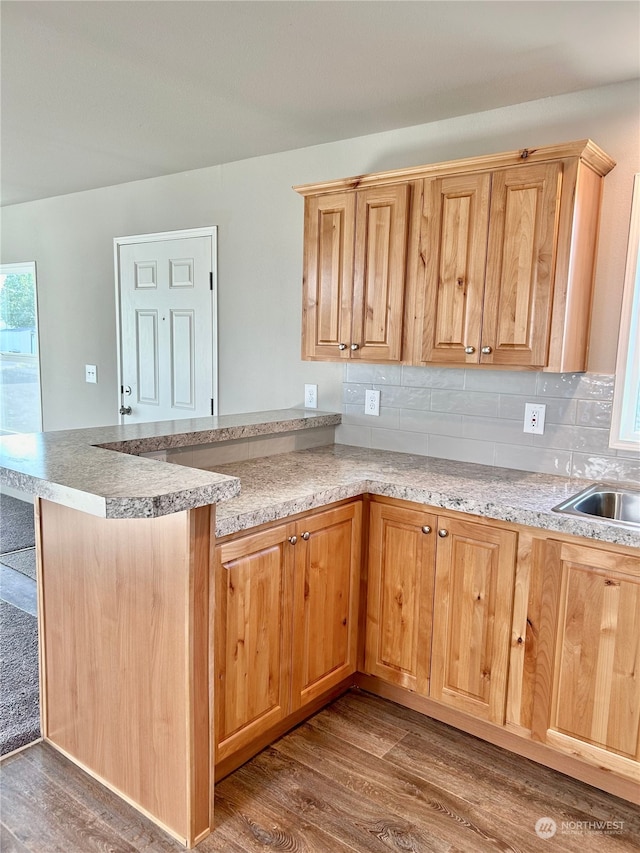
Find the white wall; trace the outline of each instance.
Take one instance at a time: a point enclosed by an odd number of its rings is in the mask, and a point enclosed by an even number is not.
[[[304,382],[318,382],[320,409],[341,410],[343,369],[340,365],[305,363],[300,360],[300,336],[303,199],[290,188],[296,184],[590,137],[619,163],[606,179],[589,364],[589,371],[613,373],[633,174],[639,170],[640,130],[637,83],[626,83],[429,124],[194,171],[8,207],[3,210],[1,257],[3,263],[36,260],[38,276],[44,424],[46,430],[115,423],[117,418],[115,299],[112,246],[113,237],[209,225],[218,225],[219,283],[220,414],[301,405]],[[92,386],[84,382],[84,363],[98,364],[99,383]]]

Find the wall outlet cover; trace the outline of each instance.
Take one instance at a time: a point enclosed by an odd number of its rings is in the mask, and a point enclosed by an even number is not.
[[[529,403],[525,403],[524,428],[523,430],[525,433],[544,434],[544,429],[546,408],[546,404]]]
[[[304,405],[305,408],[318,408],[318,388],[317,384],[305,384],[305,388]]]
[[[380,391],[378,390],[367,389],[365,392],[365,414],[375,416],[379,416],[380,412]]]
[[[85,382],[94,384],[97,383],[97,366],[93,365],[85,364]]]

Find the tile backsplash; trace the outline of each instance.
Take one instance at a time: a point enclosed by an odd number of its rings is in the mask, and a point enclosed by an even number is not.
[[[537,372],[349,364],[345,367],[342,425],[336,428],[336,441],[345,444],[402,451],[437,457],[593,480],[609,480],[636,483],[640,481],[640,453],[612,449],[608,446],[614,384],[614,376],[606,374],[552,374]],[[546,422],[543,436],[523,433],[524,408],[526,402],[546,404]],[[364,415],[365,390],[369,388],[380,389],[380,417]]]

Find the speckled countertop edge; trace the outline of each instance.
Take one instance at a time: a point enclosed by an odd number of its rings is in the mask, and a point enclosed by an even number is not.
[[[340,414],[292,409],[184,420],[6,436],[0,437],[0,484],[92,514],[108,518],[151,518],[230,499],[240,491],[240,482],[235,476],[175,465],[158,460],[141,458],[138,454],[149,452],[338,424],[342,420]]]
[[[239,495],[218,506],[216,512],[216,535],[223,536],[341,500],[367,493],[415,502],[431,507],[454,510],[485,517],[631,547],[640,547],[640,531],[606,522],[555,513],[553,507],[590,485],[587,481],[401,453],[337,445],[333,445],[218,466],[216,471],[241,478],[242,489]]]

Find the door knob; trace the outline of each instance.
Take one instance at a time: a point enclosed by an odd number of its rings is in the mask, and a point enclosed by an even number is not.
[[[287,538],[290,544],[295,545],[297,541],[297,536],[294,535]]]
[[[126,406],[122,405],[119,410],[119,414],[122,415],[129,415],[133,412],[131,406]]]
[[[428,534],[430,533],[432,529],[431,526],[427,525],[423,525],[421,529],[424,534]]]
[[[338,346],[339,350],[342,351],[346,350],[347,349],[347,345],[344,343],[339,343]]]
[[[350,349],[353,351],[355,351],[359,349],[359,344],[355,343],[353,343],[350,345]]]
[[[310,532],[306,531],[304,533],[303,531],[302,538],[303,540],[308,541],[310,537]]]
[[[483,346],[481,350],[482,353],[485,354],[490,354],[492,351],[492,347],[490,346]]]
[[[448,530],[446,529],[439,529],[438,532],[438,536],[442,538],[446,538],[449,534]]]
[[[475,351],[475,347],[473,346],[466,346],[464,349],[465,354],[473,354]]]

